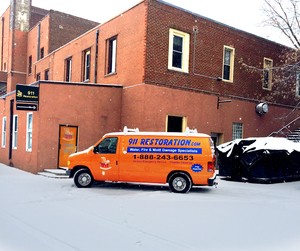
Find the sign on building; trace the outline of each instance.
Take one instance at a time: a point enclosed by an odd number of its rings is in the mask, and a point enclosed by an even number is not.
[[[25,102],[38,103],[39,99],[39,87],[35,86],[21,85],[17,84],[19,85],[16,85],[16,102]]]
[[[39,94],[39,87],[37,86],[33,86],[16,84],[16,109],[19,110],[27,110],[36,111],[38,110]]]

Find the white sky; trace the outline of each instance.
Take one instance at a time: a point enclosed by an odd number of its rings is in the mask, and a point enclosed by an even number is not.
[[[170,0],[164,0],[167,2],[193,12],[234,27],[257,35],[277,42],[291,46],[285,38],[281,35],[279,31],[270,28],[263,25],[263,11],[262,13],[263,0],[252,0],[250,1],[240,0]],[[46,9],[51,9],[63,12],[88,19],[102,23],[130,8],[140,1],[140,0],[87,0],[82,1],[74,0],[32,0],[32,5]],[[10,0],[1,0],[0,7],[0,13],[2,14],[6,9],[9,6]]]

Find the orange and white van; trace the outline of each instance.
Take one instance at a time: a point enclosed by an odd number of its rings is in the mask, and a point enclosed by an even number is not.
[[[118,132],[105,134],[97,143],[86,150],[79,152],[70,155],[68,161],[68,173],[70,178],[74,178],[74,182],[78,188],[86,187],[90,187],[94,181],[128,182],[169,184],[169,187],[172,192],[185,193],[189,191],[192,186],[214,186],[216,177],[215,168],[215,156],[214,147],[210,136],[205,134],[199,133],[195,130],[188,130],[183,133],[149,132],[141,132],[137,129],[128,129],[126,126],[122,132]]]

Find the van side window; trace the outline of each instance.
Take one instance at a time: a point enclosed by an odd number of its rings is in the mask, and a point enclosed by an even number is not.
[[[96,146],[96,152],[98,153],[102,153],[111,154],[116,153],[117,145],[118,138],[106,138],[100,142],[98,146]]]

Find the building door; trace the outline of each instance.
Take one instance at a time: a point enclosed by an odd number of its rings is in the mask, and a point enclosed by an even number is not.
[[[61,167],[67,167],[68,156],[73,153],[77,152],[77,143],[78,127],[76,126],[60,125],[59,130],[59,155],[58,166]]]

